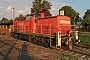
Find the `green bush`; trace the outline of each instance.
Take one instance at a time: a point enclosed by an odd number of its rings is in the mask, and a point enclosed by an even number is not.
[[[80,35],[79,33],[79,38],[81,41],[82,44],[83,42],[85,46],[90,46],[90,34],[82,34]]]

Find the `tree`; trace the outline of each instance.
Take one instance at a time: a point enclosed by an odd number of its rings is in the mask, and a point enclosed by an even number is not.
[[[8,19],[8,24],[13,24],[13,19],[9,20]]]
[[[17,16],[15,19],[16,20],[25,20],[26,18],[26,16],[23,16],[21,13],[18,18]]]
[[[42,2],[42,10],[40,11],[46,11],[51,12],[47,9],[51,9],[51,5],[52,7],[51,3],[45,0]]]
[[[79,17],[79,13],[77,13],[74,9],[73,10],[71,6],[64,6],[60,9],[59,10],[59,14],[61,10],[64,10],[64,14],[65,16],[69,16],[71,19],[71,23],[72,25],[76,23],[76,21]]]
[[[4,24],[8,22],[8,19],[4,17],[3,17],[1,21],[2,24]]]
[[[50,12],[49,9],[51,9],[51,4],[50,6],[51,3],[45,0],[41,1],[43,0],[34,0],[33,3],[31,10],[31,13],[40,12],[41,11],[45,11]]]
[[[90,19],[90,9],[86,9],[88,10],[86,11],[84,16],[83,19]]]
[[[84,21],[82,23],[84,32],[85,31],[90,31],[90,9],[86,9],[88,10],[85,12],[84,18],[83,16]]]

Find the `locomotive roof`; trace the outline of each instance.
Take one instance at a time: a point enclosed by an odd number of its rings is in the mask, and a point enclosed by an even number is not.
[[[41,12],[36,12],[31,14],[27,14],[27,16],[34,16],[36,14],[43,14],[41,15],[46,14],[50,15],[47,17],[44,18],[52,18],[60,16],[60,19],[64,19],[62,18],[65,17],[70,20],[70,17],[62,15],[52,16],[51,15],[49,12],[43,11],[39,11]],[[41,17],[42,20],[44,17]]]
[[[28,15],[31,16],[38,13],[46,13],[51,15],[49,12],[45,11],[39,11],[41,12],[36,12],[31,14],[27,14],[28,17]]]

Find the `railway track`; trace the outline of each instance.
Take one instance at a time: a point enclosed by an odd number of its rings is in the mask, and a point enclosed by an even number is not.
[[[89,46],[85,46],[84,43],[79,43],[81,44],[76,44],[75,46],[84,48],[89,49],[90,49],[90,47]]]
[[[89,60],[90,60],[90,47],[88,47],[80,45],[75,45],[77,46],[73,46],[73,50],[75,50],[83,54],[84,55],[86,55],[82,57],[85,58],[89,58]]]
[[[72,50],[64,48],[58,49],[56,50],[59,52],[64,54],[65,55],[73,56],[76,57],[81,60],[90,60],[90,48],[88,47],[77,45],[72,47],[74,48]]]

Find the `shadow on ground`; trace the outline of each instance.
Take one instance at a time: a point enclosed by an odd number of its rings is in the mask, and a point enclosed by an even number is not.
[[[22,45],[22,50],[18,49],[19,48],[14,47],[18,40],[16,40],[12,46],[8,43],[7,43],[2,40],[0,40],[0,43],[2,43],[4,44],[0,46],[1,49],[4,45],[6,45],[10,46],[10,47],[6,53],[7,54],[3,54],[1,51],[0,54],[3,58],[1,59],[4,60],[11,60],[9,57],[9,55],[13,49],[14,48],[18,50],[19,50],[19,54],[17,58],[19,59],[17,60],[34,60],[32,56],[29,54],[28,53],[27,49],[28,45],[27,42],[24,42]],[[14,60],[15,60],[15,59],[14,58]]]
[[[27,49],[28,45],[25,41],[24,44],[22,46],[22,51],[20,55],[18,60],[33,60],[32,56],[28,54],[28,53]]]

